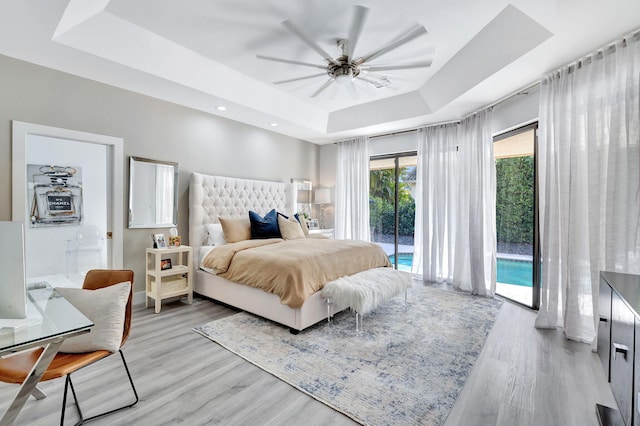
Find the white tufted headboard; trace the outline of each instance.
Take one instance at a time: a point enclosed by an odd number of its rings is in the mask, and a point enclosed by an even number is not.
[[[192,173],[190,178],[189,199],[189,243],[193,248],[195,257],[207,237],[206,225],[212,223],[218,223],[218,216],[240,216],[247,215],[250,209],[262,215],[275,208],[277,211],[289,214],[293,212],[292,195],[291,197],[292,184],[277,182],[242,179]]]

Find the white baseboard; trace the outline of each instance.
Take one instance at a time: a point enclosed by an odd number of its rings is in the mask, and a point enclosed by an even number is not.
[[[146,291],[142,291],[140,292],[134,292],[133,297],[133,306],[141,305],[145,304]]]

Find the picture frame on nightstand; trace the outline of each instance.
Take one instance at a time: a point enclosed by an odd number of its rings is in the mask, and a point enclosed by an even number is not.
[[[319,229],[319,224],[318,219],[309,219],[308,222],[308,228],[311,230]]]
[[[162,233],[158,233],[156,234],[152,234],[153,242],[153,248],[159,248],[157,249],[167,248],[167,244],[165,239],[165,235]]]
[[[160,266],[162,271],[172,269],[172,263],[171,259],[167,258],[168,259],[162,259],[160,263]]]

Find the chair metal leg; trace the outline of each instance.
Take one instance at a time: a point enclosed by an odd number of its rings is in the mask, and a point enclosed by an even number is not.
[[[63,395],[63,399],[61,413],[60,425],[63,426],[66,408],[67,393],[70,379],[68,374],[65,379],[65,386]]]
[[[81,409],[79,405],[77,397],[71,378],[71,374],[68,374],[66,378],[67,381],[71,388],[72,393],[74,400],[75,405],[80,419],[75,425],[76,426],[83,424],[85,420],[84,419]],[[64,417],[62,417],[61,420],[61,426],[65,425],[64,424]],[[65,397],[62,399],[66,399],[66,393],[65,391]],[[64,416],[64,411],[63,414]]]
[[[68,386],[70,385],[76,408],[81,419],[74,425],[77,426],[87,422],[113,413],[133,406],[137,404],[139,400],[138,395],[122,350],[119,350],[120,355],[132,389],[136,400],[132,403],[85,419],[82,413],[71,378],[71,374],[68,374],[66,378],[61,417],[61,421],[60,425],[63,426],[65,413]]]

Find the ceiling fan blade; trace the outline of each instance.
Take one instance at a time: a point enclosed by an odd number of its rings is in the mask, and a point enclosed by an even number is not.
[[[356,98],[358,95],[356,88],[356,85],[355,80],[358,80],[356,79],[352,79],[349,83],[348,85],[350,93],[351,93],[352,97]]]
[[[429,60],[429,61],[404,64],[392,65],[365,66],[360,67],[362,70],[371,71],[383,71],[390,70],[409,69],[430,67],[433,61]]]
[[[355,5],[351,23],[348,34],[348,41],[347,62],[352,58],[359,38],[363,28],[369,12],[368,8],[361,6]]]
[[[327,72],[322,72],[324,73],[315,74],[301,77],[284,80],[273,82],[273,84],[281,84],[293,82],[308,79],[315,78],[323,76],[327,76]]]
[[[329,79],[317,90],[311,95],[311,97],[315,97],[323,91],[333,83],[334,83],[335,80],[333,79]]]
[[[273,61],[291,64],[304,66],[317,68],[322,69],[326,69],[326,65],[321,65],[303,62],[292,60],[273,57],[257,54],[256,58],[260,59]]]
[[[402,35],[373,52],[360,58],[355,62],[359,64],[370,61],[379,57],[397,48],[422,35],[427,33],[427,31],[423,26],[418,24]]]
[[[338,64],[327,52],[305,33],[299,28],[290,20],[286,20],[282,22],[282,25],[298,37],[330,63],[338,65]]]

